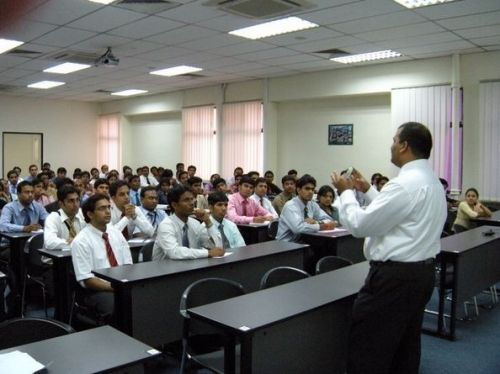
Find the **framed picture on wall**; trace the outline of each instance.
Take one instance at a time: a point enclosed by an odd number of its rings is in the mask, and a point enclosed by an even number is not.
[[[353,145],[353,124],[330,124],[328,127],[328,145]]]

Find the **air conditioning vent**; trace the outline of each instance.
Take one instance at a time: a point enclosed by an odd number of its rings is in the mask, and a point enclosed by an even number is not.
[[[313,53],[320,54],[324,54],[328,55],[328,58],[342,57],[345,56],[352,54],[343,50],[334,48],[335,49],[330,49],[312,52]]]
[[[87,53],[79,51],[65,50],[67,51],[59,51],[55,53],[45,56],[45,59],[51,60],[59,62],[71,62],[89,64],[93,65],[96,60],[102,55],[94,53]]]
[[[221,10],[226,11],[241,16],[249,18],[264,19],[293,14],[294,13],[303,11],[314,7],[313,4],[305,0],[209,0],[202,5],[210,6],[214,6]]]
[[[142,13],[150,14],[154,14],[172,9],[177,7],[181,5],[181,4],[174,1],[162,0],[122,0],[112,4],[114,6],[125,9]]]
[[[0,92],[9,92],[13,91],[17,88],[18,88],[17,86],[4,84],[0,84]]]
[[[26,50],[17,48],[8,52],[7,54],[16,55],[20,56],[18,55],[29,57],[38,57],[37,55],[43,54],[42,53],[42,52],[30,50]]]

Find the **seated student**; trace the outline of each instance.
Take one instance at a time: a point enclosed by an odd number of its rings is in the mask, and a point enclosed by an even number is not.
[[[297,180],[297,196],[286,203],[281,214],[276,239],[288,241],[299,241],[301,233],[308,233],[334,229],[336,225],[327,214],[322,211],[316,202],[312,201],[316,184],[316,180],[311,176],[306,174]]]
[[[293,169],[292,169],[288,171],[287,174],[288,175],[294,177],[295,180],[297,180],[298,174],[297,170]]]
[[[110,185],[106,178],[98,178],[94,183],[94,188],[95,194],[102,194],[109,197],[109,193]]]
[[[12,201],[12,197],[9,191],[9,183],[7,179],[1,178],[0,181],[1,186],[2,184],[2,189],[0,193],[0,199],[4,200],[7,204],[8,203]]]
[[[0,182],[0,212],[5,205],[11,201],[10,198],[10,197],[5,191],[5,186],[4,184]]]
[[[271,221],[273,218],[270,212],[265,209],[254,200],[249,198],[253,194],[254,182],[249,176],[243,176],[240,181],[239,191],[231,195],[229,199],[227,218],[234,223],[262,223],[266,221]]]
[[[35,164],[33,164],[29,166],[29,174],[24,180],[31,182],[37,177],[38,173],[38,166]]]
[[[224,249],[220,246],[214,245],[218,242],[219,233],[218,228],[213,225],[208,213],[203,210],[194,210],[193,195],[190,189],[182,185],[178,185],[169,190],[168,197],[173,214],[164,219],[158,227],[157,234],[153,250],[153,260],[160,260],[168,258],[176,260],[215,257],[224,255]],[[197,219],[189,217],[194,213]],[[200,224],[198,220],[203,221],[205,225]]]
[[[162,209],[157,209],[158,201],[158,193],[156,187],[148,186],[141,189],[140,197],[141,199],[141,204],[140,209],[151,224],[156,232],[158,226],[163,220],[167,216],[166,212]],[[136,233],[140,231],[136,227]]]
[[[187,169],[188,174],[188,178],[191,178],[195,176],[197,168],[193,165],[189,165]]]
[[[233,176],[229,177],[227,181],[228,185],[231,186],[235,184],[239,185],[238,184],[238,182],[236,179],[237,176],[242,176],[244,173],[243,169],[240,167],[236,167],[233,172]]]
[[[272,204],[278,214],[280,214],[285,204],[290,200],[296,195],[296,178],[290,175],[285,175],[287,176],[282,177],[281,182],[282,180],[283,191],[274,198]]]
[[[99,178],[107,178],[109,171],[109,166],[105,164],[104,163],[101,167],[101,172],[99,174]]]
[[[192,193],[193,193],[195,208],[202,209],[208,209],[208,202],[206,198],[203,193],[202,180],[201,178],[195,176],[188,178],[187,184],[189,188],[191,188]]]
[[[74,182],[69,178],[63,178],[58,181],[58,187],[56,191],[56,196],[57,198],[57,191],[64,186],[74,186]],[[59,208],[59,204],[56,198],[55,200],[49,204],[46,205],[45,208],[47,211],[49,213],[58,211]]]
[[[250,198],[254,200],[262,207],[269,212],[273,219],[278,219],[279,217],[271,202],[268,198],[266,194],[267,193],[268,185],[265,178],[258,178],[255,183],[254,194]]]
[[[204,189],[204,193],[207,194],[208,194],[214,191],[215,189],[213,182],[216,180],[221,178],[219,174],[212,174],[208,183],[205,184]]]
[[[126,177],[131,177],[133,175],[133,171],[131,167],[127,165],[126,165],[122,167],[123,175],[122,179],[124,180],[128,178]]]
[[[260,176],[259,172],[255,171],[252,171],[248,172],[247,176],[249,177],[255,182]]]
[[[453,230],[456,234],[470,229],[474,227],[473,223],[469,220],[472,218],[483,217],[491,217],[491,211],[477,199],[480,197],[478,191],[474,188],[469,188],[465,194],[465,201],[460,202],[458,207],[457,216],[455,221],[453,225]]]
[[[80,204],[81,204],[91,195],[85,188],[84,183],[81,177],[79,177],[74,179],[74,183],[73,185],[74,187],[77,191],[79,195],[80,199]]]
[[[15,170],[11,170],[7,173],[8,187],[7,191],[8,190],[11,196],[12,200],[13,201],[17,200],[17,186],[19,182],[19,179],[18,174]]]
[[[42,181],[37,178],[36,178],[31,181],[33,188],[34,201],[38,202],[39,203],[43,206],[45,207],[53,202],[54,202],[53,198],[48,196],[44,188],[44,185]]]
[[[227,194],[229,191],[226,182],[223,178],[218,178],[213,181],[213,192],[222,192]]]
[[[76,236],[86,225],[83,215],[80,210],[80,197],[76,188],[71,186],[63,186],[58,192],[58,200],[60,208],[58,211],[50,213],[45,221],[44,232],[44,248],[51,250],[63,250],[70,249],[70,244]]]
[[[168,200],[167,196],[168,192],[171,188],[171,184],[170,182],[171,178],[167,177],[162,177],[158,186],[157,185],[158,199],[158,203],[164,205],[168,205]]]
[[[57,170],[57,174],[53,181],[56,186],[57,189],[61,187],[63,183],[63,180],[66,178],[67,172],[66,168],[62,167],[59,167]]]
[[[140,177],[137,175],[133,175],[128,178],[129,193],[129,198],[130,202],[136,206],[140,206],[141,204],[141,200],[140,196],[141,188]]]
[[[209,208],[211,213],[210,218],[213,224],[219,231],[219,239],[224,249],[246,246],[245,242],[240,232],[234,223],[224,218],[226,214],[228,205],[228,196],[223,192],[218,191],[211,193],[208,197]]]
[[[235,175],[234,179],[235,181],[234,183],[230,185],[229,190],[230,193],[235,194],[233,193],[238,193],[241,179],[244,176],[240,175]]]
[[[111,216],[111,206],[108,195],[96,194],[87,199],[81,208],[87,224],[78,234],[71,243],[72,260],[76,279],[83,288],[76,291],[82,294],[83,304],[94,309],[101,315],[105,316],[105,320],[109,323],[114,309],[114,300],[113,289],[110,283],[93,275],[92,270],[112,267],[127,264],[132,264],[132,258],[128,244],[119,230],[110,224]]]
[[[148,166],[143,166],[141,170],[140,177],[140,183],[141,187],[144,187],[150,185],[154,186],[158,185],[158,181],[156,180],[154,176],[150,175],[150,171]]]
[[[339,222],[339,214],[338,210],[334,205],[335,198],[335,194],[333,188],[327,185],[323,185],[318,191],[317,196],[317,202],[321,210],[330,217],[330,218],[337,223],[337,227]]]
[[[371,185],[375,186],[376,188],[376,183],[378,178],[382,177],[382,174],[378,172],[374,173],[371,177]]]
[[[376,190],[380,192],[382,188],[389,180],[389,178],[385,176],[381,176],[376,179]]]
[[[95,185],[96,180],[100,179],[100,174],[98,169],[94,167],[95,168],[91,168],[90,172],[91,176],[89,183],[90,184],[95,188],[94,183]],[[106,179],[105,177],[101,179]]]
[[[177,176],[178,183],[184,185],[184,186],[188,186],[188,182],[189,176],[187,172],[188,171],[180,171]]]
[[[277,195],[283,191],[277,186],[273,183],[274,175],[274,174],[271,170],[267,170],[264,175],[265,180],[267,184],[267,190],[266,195],[267,193],[268,197],[273,197]]]
[[[111,206],[111,223],[120,231],[121,231],[126,240],[132,238],[133,234],[136,233],[146,237],[152,237],[156,231],[140,209],[131,204],[129,200],[129,188],[127,182],[123,181],[118,181],[110,186]]]
[[[17,186],[17,192],[18,200],[9,203],[4,206],[0,218],[0,231],[5,232],[25,232],[27,233],[41,229],[48,214],[44,207],[40,204],[34,201],[33,188],[32,184],[26,181],[22,181]]]

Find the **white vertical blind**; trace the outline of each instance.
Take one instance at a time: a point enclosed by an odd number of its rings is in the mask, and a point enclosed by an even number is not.
[[[101,116],[98,125],[97,157],[98,167],[104,164],[108,165],[110,170],[115,169],[120,170],[121,166],[121,157],[120,134],[120,115],[107,115],[105,116]]]
[[[482,82],[480,85],[479,105],[480,135],[480,163],[479,167],[480,173],[480,184],[478,187],[482,199],[500,201],[500,167],[499,167],[500,153],[500,82]]]
[[[413,88],[395,89],[391,91],[391,104],[392,124],[394,129],[406,122],[420,122],[428,127],[433,137],[433,148],[431,153],[430,162],[437,176],[444,178],[449,181],[451,180],[451,152],[452,148],[451,139],[451,127],[450,129],[452,105],[451,87],[447,85],[442,86],[420,87]],[[461,163],[461,159],[455,161]]]
[[[182,112],[183,134],[183,162],[187,165],[195,165],[197,168],[197,175],[204,179],[208,179],[211,175],[217,171],[217,140],[215,130],[216,120],[216,108],[212,105],[207,106],[203,106],[187,108],[183,108]]]
[[[242,167],[245,172],[253,170],[262,173],[263,165],[263,104],[259,101],[254,102],[232,103],[223,105],[222,125],[222,174],[228,176],[232,175],[234,168],[238,166]]]

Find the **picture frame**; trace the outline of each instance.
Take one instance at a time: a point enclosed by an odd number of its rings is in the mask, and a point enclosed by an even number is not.
[[[353,145],[353,124],[330,124],[328,127],[328,145]]]

